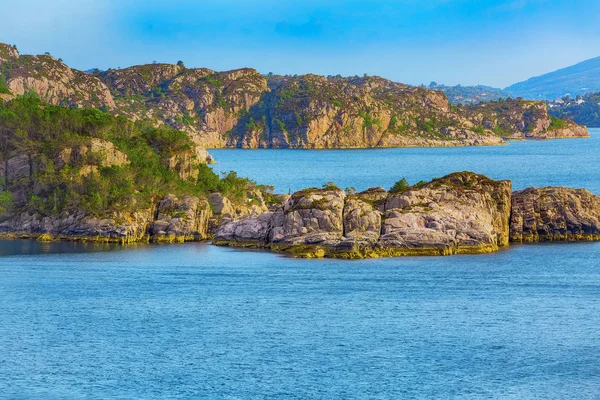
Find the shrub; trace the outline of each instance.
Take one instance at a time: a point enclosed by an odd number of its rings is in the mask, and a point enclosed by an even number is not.
[[[395,183],[390,190],[390,192],[395,193],[402,193],[408,190],[410,187],[407,180],[403,176],[403,178]]]
[[[8,212],[13,208],[14,204],[14,200],[13,196],[11,192],[5,191],[7,192],[0,192],[0,215],[4,214]]]
[[[551,124],[550,124],[548,129],[550,130],[563,129],[567,127],[568,126],[566,122],[566,121],[563,120],[557,117],[552,116],[551,119]]]
[[[338,189],[337,185],[333,182],[328,182],[322,185],[323,190],[324,189],[329,190]]]

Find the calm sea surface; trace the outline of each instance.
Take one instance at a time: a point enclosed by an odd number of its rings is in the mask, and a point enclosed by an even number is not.
[[[210,153],[221,163],[213,166],[214,171],[236,171],[241,176],[249,177],[260,183],[274,185],[277,192],[295,191],[308,187],[321,187],[324,183],[333,182],[342,188],[351,187],[361,190],[377,186],[389,188],[404,176],[411,183],[443,176],[449,173],[466,170],[483,174],[495,179],[512,179],[515,190],[531,186],[539,187],[557,185],[586,188],[600,195],[600,129],[590,129],[591,138],[587,139],[577,139],[542,141],[516,141],[503,146],[449,148],[370,149],[356,150],[276,150],[262,149],[254,150],[232,149],[210,150]]]
[[[21,241],[0,242],[0,398],[21,399],[409,399],[600,399],[600,243],[518,246],[490,255],[348,261],[332,260],[296,260],[265,252],[240,251],[201,244],[127,247]],[[318,151],[212,151],[226,168],[286,191],[331,181],[361,189],[376,185],[388,186],[404,175],[412,182],[465,169],[514,180],[515,187],[555,184],[586,187],[600,194],[600,132],[595,131],[589,140],[515,143],[493,148]]]

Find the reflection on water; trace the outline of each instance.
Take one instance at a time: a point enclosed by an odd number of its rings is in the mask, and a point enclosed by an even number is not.
[[[118,244],[100,243],[74,242],[49,242],[24,239],[20,240],[0,240],[0,256],[21,255],[76,253],[103,252],[121,250],[125,248],[132,249],[141,246],[146,246],[143,244],[134,244],[123,246]]]

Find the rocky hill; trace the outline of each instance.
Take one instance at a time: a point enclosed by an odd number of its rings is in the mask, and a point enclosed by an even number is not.
[[[516,139],[540,139],[589,137],[587,129],[568,119],[562,119],[548,114],[547,105],[542,102],[518,99],[514,100],[501,100],[478,104],[466,107],[475,123],[505,138]]]
[[[76,107],[94,107],[135,120],[150,121],[154,126],[167,125],[187,133],[196,145],[213,148],[226,147],[259,148],[337,148],[490,145],[503,144],[505,139],[529,137],[527,127],[538,126],[535,137],[577,137],[588,135],[570,123],[558,130],[550,124],[542,102],[539,111],[530,116],[528,107],[516,100],[508,109],[468,108],[451,105],[443,93],[393,82],[379,77],[326,77],[314,75],[290,76],[263,76],[253,69],[243,69],[223,72],[165,64],[154,64],[86,73],[72,69],[50,56],[21,56],[13,47],[0,44],[0,93],[6,99],[32,90],[48,103]],[[488,120],[497,122],[485,125]],[[502,123],[506,117],[510,122]]]
[[[559,118],[572,120],[579,124],[589,127],[600,127],[600,92],[595,92],[572,98],[570,96],[566,96],[562,99],[558,99],[549,103],[549,113],[554,116]]]
[[[553,100],[568,95],[574,96],[594,92],[600,91],[600,56],[556,71],[539,76],[531,78],[525,81],[517,83],[503,90],[513,96],[518,96],[530,99],[545,100]]]

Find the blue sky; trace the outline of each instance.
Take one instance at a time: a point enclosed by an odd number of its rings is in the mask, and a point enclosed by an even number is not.
[[[428,83],[432,81],[449,84],[484,84],[501,87],[600,55],[600,1],[596,0],[332,0],[220,0],[216,1],[168,0],[22,0],[1,6],[5,17],[0,25],[0,41],[18,45],[20,52],[37,54],[48,51],[78,69],[122,67],[155,61],[172,63],[183,60],[188,67],[205,67],[217,70],[252,67],[263,73],[299,74],[306,73],[354,75],[366,73],[412,84]]]

